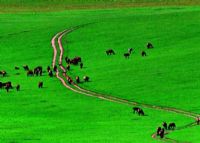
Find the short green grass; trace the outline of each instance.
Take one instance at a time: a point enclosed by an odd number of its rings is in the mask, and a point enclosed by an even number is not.
[[[71,76],[79,75],[82,76],[86,74],[91,77],[91,82],[80,85],[88,89],[132,100],[159,105],[175,107],[199,113],[197,96],[198,90],[198,82],[196,78],[198,75],[198,53],[198,44],[199,8],[189,7],[190,8],[174,7],[169,8],[151,8],[97,10],[82,10],[62,12],[36,13],[0,14],[0,56],[1,60],[0,65],[0,69],[8,71],[8,77],[0,78],[0,81],[12,81],[14,85],[21,84],[21,91],[17,93],[14,89],[9,94],[4,90],[0,90],[0,136],[0,141],[4,143],[19,143],[28,142],[55,143],[72,142],[76,143],[89,142],[97,142],[101,143],[110,142],[139,142],[158,142],[151,138],[151,135],[163,121],[174,122],[180,127],[193,121],[192,119],[179,115],[162,111],[157,111],[144,108],[144,112],[148,115],[140,118],[132,113],[131,107],[101,100],[76,94],[64,88],[60,82],[55,78],[51,79],[45,74],[41,77],[26,77],[26,73],[22,69],[22,65],[27,64],[32,68],[38,65],[45,67],[51,64],[53,52],[50,42],[52,37],[57,33],[69,27],[91,22],[97,22],[87,27],[75,31],[63,39],[63,44],[66,49],[64,54],[72,57],[76,55],[83,57],[84,64],[85,68],[81,71],[78,67],[72,67]],[[199,130],[198,126],[184,130],[176,131],[168,136],[180,141],[198,142],[199,138],[197,134]],[[155,49],[147,52],[149,56],[144,59],[140,57],[140,52],[149,40],[155,44]],[[184,83],[190,86],[197,86],[196,92],[188,87],[183,91],[179,89],[179,84],[183,85],[182,80],[188,80],[188,75],[191,82]],[[123,53],[126,52],[128,47],[132,47],[137,50],[128,60],[124,60]],[[108,57],[104,54],[107,48],[113,48],[117,52],[116,56]],[[171,79],[165,76],[170,72],[167,76],[179,77],[172,86]],[[37,87],[38,81],[44,81],[44,88],[40,90]],[[187,132],[194,133],[195,137],[182,138],[186,135],[191,135]],[[187,99],[196,98],[189,105]],[[19,66],[21,69],[18,71],[13,70],[15,66]],[[179,70],[186,70],[185,75],[180,74]],[[168,92],[163,92],[166,86],[169,88]],[[172,67],[176,67],[173,72]],[[184,98],[179,98],[181,94]],[[68,46],[65,44],[68,40]],[[19,71],[20,75],[16,75]]]

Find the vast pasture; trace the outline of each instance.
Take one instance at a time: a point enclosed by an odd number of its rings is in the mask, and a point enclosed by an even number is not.
[[[83,24],[93,23],[82,28],[78,29],[63,37],[64,55],[70,57],[81,56],[84,64],[84,68],[80,70],[79,66],[71,66],[71,70],[67,73],[74,78],[78,75],[81,77],[87,75],[90,77],[91,81],[87,83],[80,83],[81,87],[100,93],[142,103],[167,107],[172,107],[191,112],[196,113],[200,112],[198,95],[199,91],[199,57],[200,45],[199,41],[200,11],[200,7],[179,7],[156,7],[96,10],[81,10],[54,12],[21,12],[13,14],[6,13],[0,14],[0,70],[5,70],[9,73],[7,77],[0,77],[0,82],[12,81],[13,85],[20,84],[22,88],[20,92],[12,90],[8,93],[4,90],[0,90],[0,136],[0,141],[5,143],[38,142],[44,143],[48,142],[75,142],[98,142],[102,143],[109,142],[139,142],[161,142],[158,140],[154,140],[151,136],[162,123],[163,121],[176,123],[178,129],[166,136],[171,139],[163,139],[164,141],[171,142],[177,141],[198,143],[199,139],[198,135],[199,127],[183,128],[188,124],[194,122],[192,118],[179,114],[151,109],[143,108],[145,112],[146,116],[140,117],[132,113],[132,106],[124,105],[90,97],[75,93],[65,88],[56,77],[50,78],[46,73],[41,77],[27,77],[22,65],[28,64],[32,68],[41,65],[45,68],[52,64],[53,50],[50,43],[53,36],[57,33],[71,27]],[[134,52],[129,59],[125,59],[123,55],[130,47],[134,48]],[[117,55],[107,56],[105,51],[110,48],[114,49]],[[155,48],[147,50],[145,46],[149,40],[154,44]],[[42,80],[44,83],[44,89],[37,89],[37,83]],[[141,57],[140,53],[144,49],[147,53],[147,57]],[[20,71],[14,70],[14,66],[20,66]]]

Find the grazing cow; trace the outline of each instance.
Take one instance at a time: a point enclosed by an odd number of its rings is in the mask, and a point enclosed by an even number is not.
[[[70,64],[67,64],[66,70],[69,71],[70,69]]]
[[[167,123],[166,122],[162,122],[164,123],[162,124],[165,130],[166,129],[167,131]]]
[[[15,69],[15,70],[19,70],[20,68],[16,66]]]
[[[39,82],[38,84],[38,88],[43,88],[43,82]]]
[[[57,72],[57,67],[56,64],[53,68],[54,72]]]
[[[1,74],[4,78],[5,77],[7,73],[5,72],[7,71],[0,71],[0,76]]]
[[[158,127],[157,130],[157,136],[159,136],[160,135],[161,127]]]
[[[16,90],[19,91],[20,90],[20,86],[19,83],[16,87]]]
[[[131,54],[133,50],[133,48],[129,48],[128,51],[129,54]]]
[[[115,54],[114,50],[110,49],[109,48],[106,52],[107,55],[113,55],[111,54],[115,55]]]
[[[86,83],[87,82],[89,81],[89,77],[88,76],[84,76],[83,79]]]
[[[51,69],[49,65],[47,68],[47,72],[49,72]]]
[[[130,54],[129,53],[125,53],[124,56],[125,58],[129,58],[130,56]]]
[[[83,63],[81,61],[80,66],[81,70],[83,67]]]
[[[146,49],[152,49],[153,47],[153,45],[149,42],[148,42],[146,47],[148,48]]]
[[[48,73],[50,74],[47,74],[51,77],[53,77],[53,73],[50,69]]]
[[[76,76],[76,82],[79,83],[80,83],[80,79],[79,76]]]
[[[176,127],[175,123],[170,123],[168,127],[169,130],[174,130]]]
[[[23,67],[25,71],[28,71],[29,69],[28,65],[24,65]]]
[[[28,70],[27,72],[27,76],[33,76],[34,74],[34,72],[32,70]]]
[[[147,56],[146,52],[144,51],[141,52],[142,57]]]

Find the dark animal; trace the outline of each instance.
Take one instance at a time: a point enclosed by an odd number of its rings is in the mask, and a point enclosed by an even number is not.
[[[24,65],[23,67],[25,71],[28,71],[29,69],[28,65]]]
[[[110,49],[109,48],[106,52],[107,55],[113,55],[111,54],[115,55],[115,54],[114,50]]]
[[[138,110],[138,115],[141,116],[139,115],[144,116],[144,111],[141,109]]]
[[[81,57],[77,57],[73,58],[71,61],[70,59],[70,64],[77,65],[78,65],[78,63],[82,61]]]
[[[83,67],[83,63],[81,61],[80,66],[81,70]]]
[[[130,54],[129,53],[125,53],[124,56],[125,58],[129,58]]]
[[[169,131],[170,130],[174,130],[176,127],[175,123],[170,123],[168,126]]]
[[[79,76],[76,76],[76,82],[79,83],[80,83],[80,79]]]
[[[16,90],[19,91],[20,90],[20,86],[19,83],[16,87]]]
[[[157,136],[159,136],[160,135],[161,127],[158,127],[157,130]]]
[[[15,67],[15,70],[19,70],[20,68],[19,67]]]
[[[69,65],[68,63],[66,68],[68,72],[70,69],[70,64]]]
[[[34,74],[34,72],[32,70],[28,70],[27,72],[27,76],[33,76]]]
[[[49,72],[51,69],[49,65],[47,68],[47,72]]]
[[[43,72],[42,66],[36,66],[38,67],[34,68],[34,75],[35,73],[38,77],[38,75],[42,76],[42,72]]]
[[[162,128],[159,133],[160,137],[160,138],[164,138],[165,132],[164,128]]]
[[[162,122],[164,123],[162,124],[165,130],[166,129],[167,131],[167,123],[166,122]]]
[[[49,76],[52,77],[53,77],[53,73],[50,69],[49,71]]]
[[[196,120],[198,126],[200,123],[200,117],[199,118],[198,116]]]
[[[153,47],[153,45],[149,42],[148,42],[146,47],[148,48],[146,49],[152,49]]]
[[[86,83],[87,82],[89,81],[89,77],[88,76],[84,76],[83,79]]]
[[[147,56],[146,52],[144,51],[141,52],[142,57]]]
[[[4,78],[5,77],[7,73],[5,72],[7,71],[0,71],[0,76],[1,74]]]
[[[133,113],[138,113],[138,110],[141,108],[137,107],[133,107]]]
[[[73,81],[70,77],[67,77],[67,80],[70,85]]]
[[[129,48],[128,51],[129,54],[131,54],[133,50],[133,48]]]
[[[57,72],[57,67],[56,64],[53,68],[54,72]]]
[[[5,88],[3,87],[7,88],[6,87],[10,89],[11,88],[12,90],[13,86],[12,88],[12,83],[10,82],[4,82],[6,83],[0,82],[0,89]]]
[[[38,88],[43,88],[43,82],[39,82],[38,84]]]

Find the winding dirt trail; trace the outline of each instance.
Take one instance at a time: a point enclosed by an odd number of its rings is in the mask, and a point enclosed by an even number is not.
[[[62,45],[62,37],[78,29],[87,25],[89,24],[84,24],[86,25],[81,25],[67,29],[63,31],[58,33],[52,38],[51,43],[54,52],[52,64],[53,68],[56,64],[56,62],[60,63],[58,64],[60,68],[62,73],[62,77],[60,76],[60,72],[61,71],[57,70],[56,76],[62,83],[65,87],[74,92],[88,96],[98,98],[100,99],[127,105],[132,106],[140,106],[146,108],[154,109],[157,110],[161,110],[169,112],[171,112],[189,117],[189,118],[196,119],[199,115],[200,114],[193,113],[186,111],[174,108],[168,107],[161,107],[159,106],[142,103],[135,102],[120,98],[99,93],[95,92],[82,88],[72,81],[71,85],[70,85],[66,83],[66,79],[70,77],[66,74],[66,70],[62,64],[64,51],[63,49],[64,49]],[[160,140],[166,142],[175,142],[177,143],[178,141],[165,137],[164,139],[157,138],[156,133],[152,133],[152,138]],[[183,129],[196,125],[196,124],[195,120],[194,122],[184,126],[178,130]],[[60,52],[59,58],[57,58],[57,48],[56,44],[58,44],[58,45]],[[172,132],[174,131],[169,131],[171,132],[167,132],[166,135]]]

